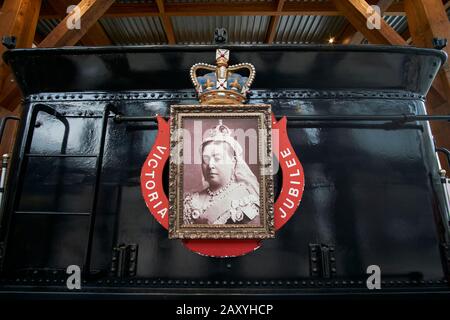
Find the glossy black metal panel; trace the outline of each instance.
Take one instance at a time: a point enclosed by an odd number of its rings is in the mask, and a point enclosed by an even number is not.
[[[399,290],[447,290],[446,273],[441,248],[448,236],[446,215],[434,146],[427,122],[391,123],[384,121],[353,121],[291,122],[287,133],[304,168],[306,183],[303,198],[297,213],[273,240],[266,240],[258,250],[242,257],[222,259],[204,257],[188,251],[179,240],[169,240],[166,232],[151,216],[141,196],[139,176],[142,165],[156,137],[157,125],[149,122],[116,122],[111,115],[107,123],[93,236],[91,270],[98,278],[85,282],[85,291],[154,293],[163,290],[178,293],[207,292],[212,288],[220,288],[219,292],[279,293],[306,294],[345,288],[346,292],[365,288],[366,267],[373,264],[381,266],[383,286]],[[64,290],[65,268],[70,264],[82,265],[85,261],[92,199],[95,187],[96,158],[101,144],[102,116],[107,105],[115,112],[129,116],[168,114],[170,104],[196,104],[194,92],[189,87],[187,69],[193,62],[210,61],[214,51],[209,47],[196,48],[150,48],[27,50],[12,51],[6,55],[23,89],[27,94],[21,136],[9,178],[5,217],[0,240],[7,244],[2,276],[5,290],[21,288],[33,281],[48,281],[55,285],[51,290]],[[271,103],[275,115],[372,115],[425,114],[424,95],[444,56],[437,51],[395,48],[341,48],[320,47],[278,48],[232,48],[231,55],[237,62],[248,61],[256,64],[258,90],[253,91],[249,103]],[[120,244],[138,244],[136,277],[117,278],[110,273],[114,247]],[[330,278],[314,277],[310,263],[310,244],[325,244],[334,248],[335,269]],[[62,150],[73,156],[60,158],[38,156],[42,154],[57,154]],[[282,182],[279,173],[275,178],[277,192]],[[377,61],[379,65],[374,75],[371,65]],[[52,66],[48,73],[42,72]]]
[[[301,88],[322,89],[400,89],[423,94],[427,91],[435,74],[447,57],[444,51],[421,49],[410,47],[380,46],[326,46],[322,45],[290,46],[228,46],[232,53],[230,63],[250,62],[256,66],[257,74],[253,87],[260,89]],[[25,95],[43,92],[60,92],[94,90],[111,91],[134,90],[183,89],[190,88],[189,67],[198,62],[214,63],[214,46],[167,46],[147,46],[141,47],[85,48],[64,48],[31,50],[27,49],[10,51],[4,54],[5,61],[12,66],[16,77]]]

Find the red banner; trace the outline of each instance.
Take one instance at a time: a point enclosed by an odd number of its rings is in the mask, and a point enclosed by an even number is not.
[[[278,160],[282,171],[283,184],[279,195],[274,205],[274,211],[275,229],[278,230],[292,217],[299,205],[303,194],[305,180],[302,166],[288,138],[286,126],[287,121],[285,116],[278,123],[272,115],[272,137],[277,141],[273,141],[274,153]],[[147,206],[154,217],[164,228],[168,229],[169,202],[163,188],[163,170],[170,153],[170,127],[168,122],[158,116],[157,118],[159,129],[155,142],[141,170],[141,190]],[[253,240],[183,240],[184,245],[189,249],[201,255],[217,257],[231,257],[243,255],[258,249],[261,245],[261,240]]]
[[[272,127],[273,135],[278,134],[278,150],[273,150],[279,162],[282,172],[282,188],[277,200],[274,205],[275,230],[278,230],[292,217],[299,205],[303,194],[305,182],[303,168],[290,142],[287,132],[287,120],[285,116],[280,120],[277,123],[273,114],[272,117]],[[272,144],[276,146],[276,141]]]
[[[157,118],[158,124],[158,133],[154,144],[141,170],[141,190],[146,204],[152,214],[159,223],[166,229],[168,229],[169,223],[168,215],[169,213],[169,201],[163,189],[163,170],[170,153],[170,128],[169,123],[165,121],[162,117],[158,116]]]

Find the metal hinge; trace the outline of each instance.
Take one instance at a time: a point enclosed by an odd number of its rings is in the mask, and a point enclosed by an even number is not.
[[[330,245],[320,244],[309,244],[310,262],[310,272],[311,276],[325,278],[331,278],[336,272],[336,267],[335,250],[334,246]]]
[[[113,252],[111,268],[111,272],[113,276],[120,277],[132,277],[136,275],[137,268],[138,246],[137,244],[132,244],[128,245],[122,244],[118,246],[113,248]]]

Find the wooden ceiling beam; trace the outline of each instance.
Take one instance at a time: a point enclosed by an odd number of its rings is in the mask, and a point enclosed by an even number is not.
[[[380,29],[375,28],[371,29],[367,28],[367,20],[370,15],[366,12],[370,12],[370,4],[364,0],[333,0],[335,5],[340,11],[359,32],[361,32],[368,41],[374,44],[406,45],[406,41],[392,28],[380,17]]]
[[[71,15],[67,15],[50,33],[39,45],[39,47],[52,47],[73,46],[78,42],[106,11],[114,2],[114,0],[82,0],[78,5],[80,12],[81,29],[67,29],[67,21],[72,18]]]
[[[345,44],[361,44],[361,43],[364,39],[364,35],[360,32],[351,24],[351,23],[347,25],[342,37],[340,43]],[[377,4],[376,4],[380,9],[381,15],[385,15],[384,14],[389,7],[393,4],[394,0],[379,0]]]
[[[175,36],[172,24],[171,19],[170,17],[166,15],[166,11],[165,6],[163,0],[156,0],[156,2],[158,9],[160,19],[161,19],[168,44],[174,44],[176,43]]]
[[[120,17],[130,17],[155,16],[159,16],[159,11],[157,5],[153,3],[153,4],[132,3],[126,4],[128,3],[115,3],[106,11],[104,16],[109,18]]]
[[[276,16],[271,16],[270,20],[265,41],[265,42],[269,44],[272,44],[275,38],[278,24],[279,24],[280,16],[278,15]],[[277,12],[281,12],[282,11],[285,4],[285,0],[278,0],[277,11]]]
[[[295,15],[307,15],[338,16],[342,15],[332,1],[325,2],[286,2],[281,11],[277,10],[278,5],[276,2],[258,3],[236,3],[232,5],[221,3],[164,3],[164,14],[167,16],[249,16],[272,16]],[[157,3],[150,4],[138,3],[115,3],[105,12],[104,17],[125,17],[160,16]],[[404,9],[403,2],[394,2],[385,12],[386,15],[404,15]],[[41,18],[62,18],[63,16],[47,6],[43,6]],[[376,4],[378,0],[368,0],[369,4]]]
[[[32,47],[41,6],[41,0],[5,0],[0,13],[0,39],[4,36],[16,36],[16,48],[27,48]],[[9,67],[0,58],[0,106],[9,110],[15,110],[20,103],[21,95],[19,90],[12,75]],[[6,49],[3,45],[0,45],[0,57]]]
[[[108,36],[99,22],[95,22],[92,26],[80,40],[80,44],[86,46],[104,46],[111,45],[112,43]],[[67,16],[67,8],[75,3],[78,3],[78,0],[74,1],[75,0],[54,0],[48,2],[48,5],[54,9],[54,10],[62,15]]]

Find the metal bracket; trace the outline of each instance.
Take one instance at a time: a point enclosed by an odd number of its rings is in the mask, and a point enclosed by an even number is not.
[[[16,37],[11,35],[12,36],[3,36],[2,39],[2,43],[5,48],[10,49],[15,49],[17,44],[17,39]]]
[[[320,244],[309,244],[310,262],[310,273],[312,277],[331,278],[336,272],[336,267],[335,250],[334,246],[330,245]]]
[[[448,40],[445,38],[433,38],[432,40],[432,44],[434,49],[440,50],[444,49],[447,45]]]
[[[214,43],[220,45],[226,44],[228,41],[228,37],[227,30],[224,28],[216,28],[214,34]]]
[[[128,245],[122,244],[113,248],[113,254],[111,267],[111,271],[112,275],[120,278],[127,277],[132,277],[136,275],[137,268],[138,246],[137,244],[132,244]]]

